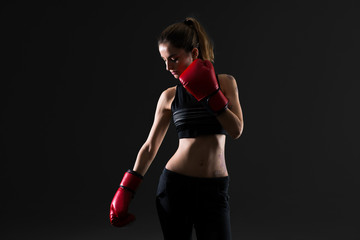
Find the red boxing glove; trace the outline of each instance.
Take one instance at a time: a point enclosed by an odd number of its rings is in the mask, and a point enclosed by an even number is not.
[[[229,100],[228,100],[220,89],[219,85],[213,66],[211,62],[207,60],[195,59],[185,70],[180,76],[179,79],[182,84],[186,90],[192,94],[197,100],[205,103],[208,109],[212,112],[217,115],[223,112],[227,108]]]
[[[128,212],[128,208],[131,201],[134,196],[136,190],[142,181],[143,177],[139,174],[129,169],[124,175],[119,187],[113,198],[112,202],[110,206],[110,221],[112,225],[118,227],[122,227],[126,225],[135,220],[135,216]]]

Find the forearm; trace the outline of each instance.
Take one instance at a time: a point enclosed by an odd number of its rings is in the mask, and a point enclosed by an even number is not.
[[[145,143],[141,148],[138,153],[137,158],[134,165],[133,170],[138,173],[144,176],[149,168],[154,158],[156,153],[155,152],[150,146],[148,143]]]
[[[243,129],[243,125],[244,125],[242,117],[241,119],[229,109],[226,109],[224,112],[217,116],[217,118],[220,123],[230,136],[234,139],[236,139],[240,137],[242,133]]]

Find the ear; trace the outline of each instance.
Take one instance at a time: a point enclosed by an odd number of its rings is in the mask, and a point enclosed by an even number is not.
[[[195,59],[197,59],[199,55],[199,51],[198,48],[194,48],[191,53],[192,54],[192,58]]]

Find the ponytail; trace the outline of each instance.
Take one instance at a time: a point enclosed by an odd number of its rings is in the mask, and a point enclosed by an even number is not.
[[[199,58],[204,60],[208,60],[214,62],[214,58],[213,45],[201,24],[194,18],[189,17],[184,20],[186,21],[176,23],[169,26],[162,32],[158,40],[158,44],[168,42],[177,48],[182,48],[189,52],[196,48],[199,50]]]

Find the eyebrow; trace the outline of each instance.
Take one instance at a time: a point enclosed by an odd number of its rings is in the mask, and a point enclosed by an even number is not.
[[[172,54],[169,56],[167,57],[170,58],[171,58],[177,55],[179,53],[176,53]],[[166,59],[164,58],[163,58],[164,60]]]
[[[177,55],[177,53],[173,53],[175,54],[171,54],[168,58],[169,58],[173,57]]]

